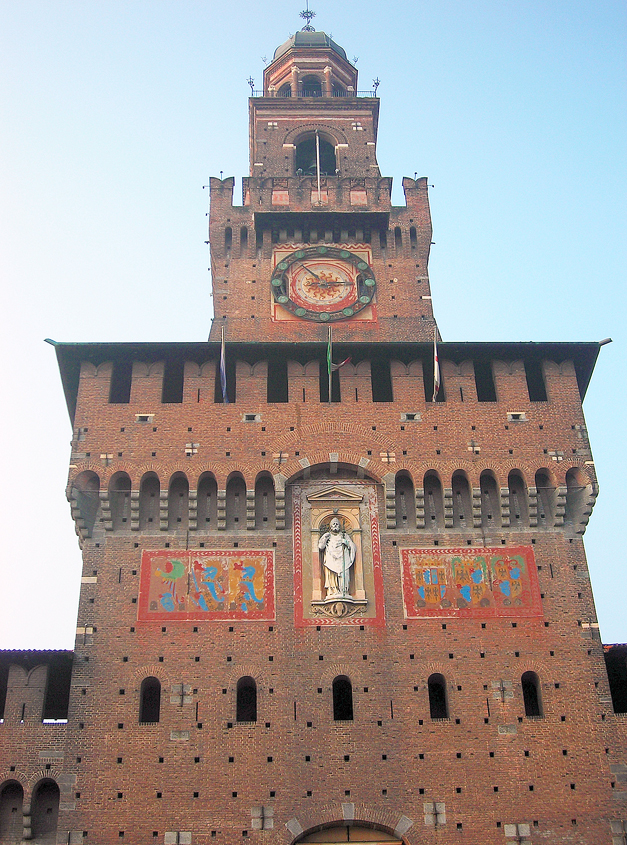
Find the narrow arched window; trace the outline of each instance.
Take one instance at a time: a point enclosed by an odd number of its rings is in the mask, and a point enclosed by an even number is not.
[[[402,471],[396,474],[395,485],[396,527],[399,528],[414,529],[416,525],[416,508],[414,486],[410,476],[406,471]]]
[[[0,721],[4,720],[8,688],[8,678],[10,667],[7,663],[0,664]]]
[[[412,226],[410,229],[410,242],[411,250],[414,251],[417,249],[417,234],[416,227]]]
[[[396,254],[397,256],[401,255],[402,251],[402,235],[400,227],[395,227],[394,231],[395,247]]]
[[[142,479],[140,487],[139,508],[139,522],[141,531],[159,531],[159,513],[160,485],[159,480],[155,473],[151,472],[145,475]]]
[[[454,526],[465,528],[473,525],[470,489],[469,482],[466,473],[460,470],[454,473],[452,479],[453,521]]]
[[[333,716],[335,721],[353,721],[353,705],[352,684],[348,677],[344,676],[339,676],[334,679],[332,687],[333,695]]]
[[[481,519],[482,527],[500,527],[501,523],[500,512],[500,497],[495,478],[490,471],[484,471],[481,475],[480,480],[481,502]]]
[[[109,502],[111,514],[112,527],[114,531],[122,531],[126,529],[130,529],[130,505],[131,483],[130,477],[124,472],[119,472],[112,477],[109,484]]]
[[[45,779],[34,788],[31,809],[32,838],[42,842],[55,841],[54,836],[57,830],[60,793],[58,785],[50,779]]]
[[[528,513],[527,490],[522,476],[518,470],[512,470],[508,476],[509,503],[510,515],[510,527],[517,527],[528,526],[529,522]]]
[[[160,719],[161,684],[158,679],[152,676],[144,679],[141,684],[140,695],[139,722],[145,724],[158,723]]]
[[[268,474],[263,474],[258,477],[255,486],[255,529],[274,529],[275,525],[275,492],[273,478]]]
[[[227,258],[230,257],[232,246],[233,236],[231,227],[227,226],[225,229],[225,255]]]
[[[445,719],[449,718],[448,709],[445,680],[443,675],[439,673],[433,673],[428,680],[428,691],[429,697],[430,715],[432,719]]]
[[[425,528],[432,531],[444,527],[444,510],[442,485],[438,475],[435,471],[431,470],[424,475],[425,518]]]
[[[255,681],[251,676],[246,676],[239,679],[237,683],[236,698],[236,718],[237,722],[257,722],[257,686]]]
[[[226,526],[227,530],[246,529],[246,486],[243,478],[239,475],[235,475],[228,480],[226,491]]]
[[[99,510],[100,502],[99,494],[100,488],[100,480],[97,474],[89,470],[79,474],[72,483],[72,498],[77,508],[79,517],[82,521],[82,527],[88,536],[92,536]]]
[[[522,691],[525,711],[525,716],[530,718],[543,716],[541,700],[539,680],[537,674],[531,671],[527,671],[522,675],[521,680]]]
[[[245,225],[240,228],[240,257],[246,257],[248,253],[248,229]]]
[[[555,484],[546,468],[536,471],[535,482],[537,494],[537,504],[538,526],[543,527],[552,528],[555,520],[556,492]]]
[[[291,83],[286,83],[281,86],[278,92],[278,96],[284,98],[291,98],[292,94]]]
[[[589,481],[582,471],[579,468],[573,467],[566,474],[566,487],[565,522],[572,525],[579,525],[584,519],[584,513],[590,488]]]
[[[199,531],[217,529],[217,483],[212,473],[208,472],[202,475],[199,481],[197,493],[197,526]]]
[[[168,493],[168,530],[173,531],[180,529],[187,529],[188,525],[189,503],[189,484],[186,476],[182,473],[176,473],[171,480]]]
[[[0,791],[0,842],[15,843],[22,841],[23,831],[23,788],[17,781],[9,781],[3,785]]]

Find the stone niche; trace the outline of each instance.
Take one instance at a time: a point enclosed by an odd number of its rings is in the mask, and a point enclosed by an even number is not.
[[[383,610],[380,550],[377,511],[377,490],[373,483],[348,481],[334,484],[327,481],[305,482],[294,487],[294,526],[295,582],[297,623],[351,622],[380,621]]]

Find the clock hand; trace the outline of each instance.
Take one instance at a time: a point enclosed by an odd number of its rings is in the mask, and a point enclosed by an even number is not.
[[[319,284],[323,286],[327,286],[327,284],[312,270],[305,265],[300,261],[296,261],[293,263],[298,263],[312,276],[316,279]]]

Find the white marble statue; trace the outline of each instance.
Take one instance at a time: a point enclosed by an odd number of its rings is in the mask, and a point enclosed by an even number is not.
[[[326,598],[340,598],[349,596],[350,569],[354,563],[356,554],[356,547],[349,535],[344,532],[337,517],[332,517],[330,524],[330,530],[323,534],[318,543],[319,550],[323,552],[323,563],[325,571],[325,580]]]

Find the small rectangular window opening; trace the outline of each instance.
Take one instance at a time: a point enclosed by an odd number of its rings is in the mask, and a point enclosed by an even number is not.
[[[479,402],[494,402],[497,400],[491,360],[474,360],[474,374],[477,393],[477,398]]]
[[[546,387],[544,377],[541,361],[533,360],[525,360],[524,365],[529,397],[530,401],[535,402],[543,402],[547,401]]]
[[[128,404],[130,400],[132,377],[132,360],[123,360],[114,362],[110,385],[109,404]]]
[[[162,404],[177,403],[183,403],[184,369],[184,361],[180,359],[167,360],[165,364],[162,388]]]
[[[375,358],[371,360],[371,374],[372,396],[373,402],[393,402],[393,392],[390,363],[388,359],[379,359]]]
[[[267,385],[267,403],[284,403],[288,402],[288,379],[287,360],[283,359],[279,360],[271,358],[268,362]]]

